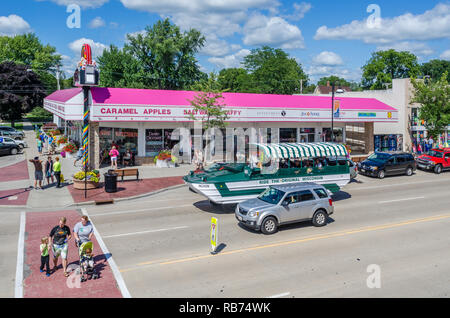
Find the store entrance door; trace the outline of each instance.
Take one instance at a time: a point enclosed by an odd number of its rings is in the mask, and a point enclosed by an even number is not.
[[[305,143],[309,142],[309,135],[305,133],[300,133],[299,136],[299,142],[301,143]]]

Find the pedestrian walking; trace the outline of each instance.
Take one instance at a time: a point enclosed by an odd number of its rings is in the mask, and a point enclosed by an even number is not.
[[[76,224],[73,229],[74,236],[75,238],[77,248],[78,247],[83,243],[91,241],[93,234],[93,226],[89,220],[88,216],[84,215],[81,217],[81,221]]]
[[[84,152],[82,147],[80,147],[77,152],[76,156],[76,160],[75,158],[73,165],[76,166],[76,163],[83,158],[83,152]]]
[[[55,175],[57,182],[57,186],[55,187],[60,188],[61,186],[61,164],[59,161],[59,157],[56,157],[53,165],[53,169],[54,177]]]
[[[51,156],[48,156],[47,160],[45,164],[45,174],[48,186],[50,183],[50,178],[53,184],[54,182],[54,174],[53,167],[54,161],[53,161]]]
[[[43,172],[42,161],[39,160],[39,157],[35,157],[34,159],[28,160],[34,165],[35,169],[35,175],[34,188],[38,189],[37,188],[37,184],[39,183],[39,188],[42,189]]]
[[[37,142],[37,147],[39,154],[42,154],[42,150],[43,144],[41,139],[38,139]]]
[[[64,272],[64,276],[67,277],[70,275],[67,272],[67,266],[68,246],[68,242],[71,238],[71,234],[70,229],[66,224],[66,217],[61,217],[58,225],[53,228],[52,229],[49,235],[50,239],[50,244],[52,248],[53,258],[53,271],[56,271],[58,259],[60,255],[62,259],[62,264]]]
[[[41,273],[44,272],[44,266],[45,268],[47,278],[49,276],[50,276],[49,254],[49,239],[48,237],[45,237],[41,238],[40,253],[41,251],[41,262],[40,271]]]
[[[109,153],[109,154],[111,158],[111,169],[118,169],[117,166],[117,159],[120,153],[119,152],[116,148],[116,146],[112,146],[112,148]]]

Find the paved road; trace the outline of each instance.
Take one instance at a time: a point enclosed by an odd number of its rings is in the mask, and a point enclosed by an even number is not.
[[[200,196],[182,188],[137,200],[120,202],[113,205],[91,206],[86,208],[118,266],[132,297],[369,297],[450,297],[450,236],[448,232],[450,221],[450,172],[439,175],[418,171],[413,177],[392,177],[381,180],[360,176],[335,198],[335,213],[327,227],[316,228],[307,223],[282,227],[276,235],[267,236],[242,228],[237,224],[232,209],[214,209]],[[19,209],[4,209],[1,214],[4,221],[0,223],[0,237],[3,248],[0,253],[0,267],[5,274],[0,279],[0,296],[10,297],[14,296],[15,250],[18,236]],[[225,246],[217,256],[210,255],[209,236],[210,220],[212,216],[219,218],[219,242]],[[374,272],[367,272],[374,263],[380,270],[381,288],[367,288],[367,278]]]
[[[349,184],[335,200],[335,211],[330,224],[322,228],[316,228],[307,223],[283,227],[276,235],[267,236],[239,227],[231,209],[218,210],[211,207],[202,197],[183,188],[141,200],[87,209],[118,265],[132,296],[139,297],[388,297],[450,297],[450,236],[448,232],[450,221],[450,174],[436,175],[419,171],[413,177],[393,177],[380,180],[359,176],[357,182]],[[218,256],[209,255],[209,229],[211,216],[219,218],[219,241],[225,246]],[[379,265],[381,273],[381,288],[367,288],[368,268],[371,264]]]

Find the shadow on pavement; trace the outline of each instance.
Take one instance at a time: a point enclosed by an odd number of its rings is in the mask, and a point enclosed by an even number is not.
[[[348,193],[343,191],[340,191],[332,195],[332,198],[334,202],[350,199],[352,197],[351,194]]]

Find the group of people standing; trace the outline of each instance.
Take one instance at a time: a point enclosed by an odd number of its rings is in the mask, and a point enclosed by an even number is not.
[[[67,259],[68,255],[68,243],[72,237],[71,229],[66,224],[66,218],[62,216],[59,220],[59,224],[52,228],[49,235],[41,238],[40,250],[41,254],[41,259],[40,272],[44,272],[45,267],[46,276],[50,276],[51,273],[56,271],[59,257],[61,256],[62,261],[62,265],[64,272],[64,276],[68,277],[67,267],[68,263]],[[75,239],[75,243],[77,250],[82,243],[91,241],[93,234],[94,234],[93,227],[87,216],[83,215],[78,223],[73,227],[73,232]],[[53,267],[50,271],[50,250],[52,251],[53,259]]]
[[[34,189],[43,189],[42,186],[44,175],[47,181],[47,185],[50,185],[50,179],[53,185],[54,181],[55,177],[57,183],[56,187],[59,188],[61,187],[61,164],[59,160],[59,157],[55,157],[55,162],[52,158],[52,156],[48,156],[46,162],[44,163],[40,160],[38,156],[33,159],[28,160],[34,165],[35,170],[35,174]],[[38,186],[39,183],[39,188]]]

